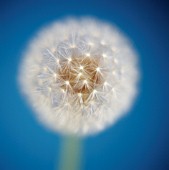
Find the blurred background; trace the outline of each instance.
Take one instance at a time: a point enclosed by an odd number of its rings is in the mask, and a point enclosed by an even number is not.
[[[31,109],[23,99],[19,92],[17,81],[18,68],[22,53],[28,42],[36,33],[40,28],[58,19],[61,19],[67,16],[92,16],[116,25],[124,33],[130,38],[139,55],[141,75],[140,89],[140,93],[134,105],[129,114],[120,120],[113,126],[98,135],[85,138],[81,141],[82,154],[81,165],[81,170],[169,170],[169,164],[169,80],[168,76],[169,72],[169,13],[168,15],[169,6],[167,1],[149,0],[83,0],[52,0],[1,0],[0,3],[0,170],[53,170],[59,169],[60,156],[62,145],[64,141],[63,137],[48,130],[42,125],[38,123]]]

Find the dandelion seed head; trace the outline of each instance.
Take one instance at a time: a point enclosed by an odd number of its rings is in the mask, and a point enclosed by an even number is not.
[[[42,29],[38,35],[30,44],[26,51],[20,66],[19,79],[20,86],[22,91],[34,109],[39,119],[48,127],[57,132],[69,134],[76,134],[82,136],[96,133],[101,131],[113,124],[128,111],[131,106],[136,95],[138,78],[137,57],[136,53],[129,41],[116,27],[104,22],[89,18],[82,18],[81,20],[71,19],[55,22],[44,29]]]

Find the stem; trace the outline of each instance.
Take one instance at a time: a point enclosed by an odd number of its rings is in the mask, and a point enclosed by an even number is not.
[[[66,136],[68,137],[64,137],[63,139],[61,151],[60,161],[60,165],[59,170],[78,170],[80,169],[81,155],[81,142],[80,138],[73,136]]]

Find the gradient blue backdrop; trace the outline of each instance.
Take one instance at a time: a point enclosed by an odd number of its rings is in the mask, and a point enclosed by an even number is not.
[[[87,1],[63,0],[58,1],[44,0],[1,0],[0,3],[0,170],[53,170],[59,159],[59,154],[62,138],[58,135],[46,129],[36,121],[34,115],[21,96],[20,96],[16,81],[17,75],[17,71],[22,52],[27,43],[41,27],[53,21],[70,15],[79,16],[90,15],[117,25],[131,39],[137,50],[140,56],[140,64],[142,75],[140,87],[140,94],[134,106],[129,114],[115,125],[102,133],[98,135],[84,139],[83,145],[83,170],[169,170],[169,81],[168,77],[169,71],[169,16],[167,10],[169,10],[167,1],[133,0],[111,0],[85,0]]]

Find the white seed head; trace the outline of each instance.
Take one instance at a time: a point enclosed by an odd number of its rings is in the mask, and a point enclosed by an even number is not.
[[[62,21],[56,22],[41,30],[37,37],[33,39],[25,53],[23,60],[20,65],[19,80],[20,86],[22,91],[28,99],[29,103],[34,109],[38,117],[46,126],[55,131],[68,134],[87,135],[96,133],[113,124],[128,111],[134,99],[137,89],[138,74],[137,61],[137,56],[129,41],[117,28],[104,22],[89,18],[82,18],[81,20],[73,19],[69,19]]]

